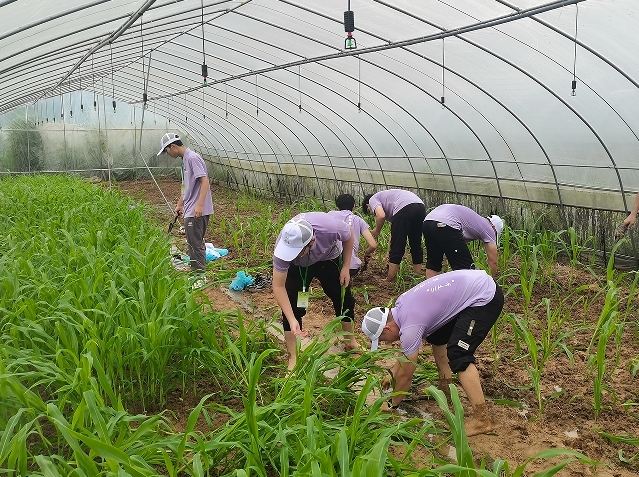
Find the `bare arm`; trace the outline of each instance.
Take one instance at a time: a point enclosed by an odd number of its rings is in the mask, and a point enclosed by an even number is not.
[[[362,231],[362,235],[365,239],[368,245],[368,247],[364,254],[365,262],[369,260],[372,254],[377,248],[377,243],[375,239],[371,233],[367,228],[366,230]]]
[[[349,225],[350,233],[351,231],[350,237],[346,242],[342,242],[343,250],[343,263],[342,268],[340,272],[340,283],[344,286],[348,286],[350,281],[350,266],[353,252],[354,236],[355,235],[351,227]]]
[[[197,202],[194,209],[194,217],[201,217],[202,215],[204,202],[209,189],[210,189],[210,184],[209,180],[207,176],[203,176],[197,179],[200,184],[200,190]]]
[[[381,205],[380,204],[373,212],[375,216],[376,225],[375,226],[371,233],[373,237],[377,237],[380,233],[384,224],[386,217],[386,215]]]
[[[490,242],[488,242],[483,245],[485,245],[485,249],[487,256],[488,265],[491,270],[491,273],[494,279],[497,277],[498,261],[498,253],[497,244]]]
[[[633,207],[630,213],[627,217],[623,222],[623,226],[626,227],[632,226],[635,223],[637,214],[639,211],[639,192],[635,198],[635,199]]]
[[[419,351],[418,351],[408,357],[409,361],[408,362],[404,361],[403,362],[397,361],[393,369],[393,375],[395,382],[394,392],[408,391],[411,386],[412,380],[416,367]],[[392,396],[392,402],[394,408],[404,399],[404,395]]]
[[[273,272],[273,292],[276,300],[288,322],[292,333],[297,336],[305,337],[306,333],[301,330],[299,324],[294,316],[292,307],[285,287],[287,272],[281,272],[274,269]]]

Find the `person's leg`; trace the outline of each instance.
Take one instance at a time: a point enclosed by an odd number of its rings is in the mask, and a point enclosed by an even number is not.
[[[347,338],[346,347],[350,349],[360,348],[354,333],[354,312],[355,300],[352,294],[350,285],[344,289],[344,296],[342,302],[342,287],[340,283],[341,257],[317,263],[318,267],[316,275],[322,286],[324,292],[331,300],[333,304],[336,317],[342,316],[342,329],[348,333]]]
[[[440,234],[443,227],[437,221],[427,220],[423,222],[422,231],[427,252],[426,269],[426,279],[441,273],[444,254],[444,250],[442,242],[440,239]]]
[[[294,315],[300,325],[300,329],[302,329],[302,318],[306,313],[306,309],[297,307],[298,292],[302,291],[303,285],[302,279],[297,266],[291,265],[287,274],[285,286],[289,300],[293,310]],[[290,330],[290,326],[286,318],[282,313],[282,320],[286,347],[288,355],[287,367],[289,371],[295,367],[297,360],[297,338]],[[308,271],[307,282],[307,288],[313,278],[313,272],[311,266]]]
[[[449,265],[452,270],[467,269],[475,269],[474,262],[466,241],[461,230],[456,229],[448,226],[442,229],[441,242],[443,245],[445,254],[447,258]]]
[[[476,307],[469,307],[459,313],[457,321],[448,343],[447,350],[451,371],[457,373],[461,384],[473,408],[473,418],[466,423],[466,434],[470,436],[490,432],[493,428],[489,413],[487,409],[478,371],[474,364],[475,360],[474,353],[477,348],[484,340],[499,316],[503,307],[504,299],[502,289],[497,285],[494,298],[487,305]]]
[[[421,203],[415,203],[407,206],[409,215],[408,230],[408,241],[414,270],[416,274],[422,274],[423,255],[422,236],[422,227],[426,213],[425,205]]]
[[[452,371],[449,362],[447,352],[447,344],[458,320],[456,316],[447,323],[430,334],[426,339],[431,345],[435,362],[438,369],[439,378],[437,388],[445,393],[446,397],[450,400],[451,395],[449,386],[452,382]]]
[[[207,229],[210,216],[203,216],[201,217],[189,217],[185,218],[185,229],[191,268],[192,272],[204,272],[206,267],[206,250],[204,241],[204,237]]]
[[[401,262],[405,253],[406,246],[407,232],[406,224],[401,213],[403,209],[395,215],[391,224],[391,229],[389,249],[389,261],[388,280],[394,280],[399,271]]]

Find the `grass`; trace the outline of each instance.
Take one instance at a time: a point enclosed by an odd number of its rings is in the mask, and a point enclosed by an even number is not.
[[[553,459],[541,475],[553,475],[576,460],[594,466],[583,454],[567,449],[546,450],[522,463],[512,465],[496,457],[489,464],[473,455],[463,430],[463,409],[454,387],[451,410],[438,389],[428,388],[445,415],[445,423],[421,419],[398,419],[379,410],[385,398],[366,402],[368,392],[380,389],[383,373],[376,360],[395,356],[393,351],[329,354],[330,339],[339,327],[339,319],[332,321],[303,352],[293,373],[285,375],[282,350],[270,331],[271,321],[250,319],[238,311],[217,312],[204,294],[190,290],[187,278],[171,270],[168,260],[170,242],[163,228],[147,220],[148,206],[67,176],[33,177],[0,180],[0,206],[6,213],[0,242],[0,468],[6,475],[260,476],[327,475],[331,476],[524,475],[534,459]],[[557,244],[559,236],[571,234],[528,233],[506,229],[500,238],[500,281],[508,297],[521,303],[521,310],[504,314],[493,330],[491,348],[496,360],[525,363],[541,417],[551,396],[543,392],[544,367],[552,360],[584,353],[590,361],[593,416],[603,416],[612,407],[610,378],[621,363],[621,343],[636,317],[631,310],[638,277],[621,275],[609,264],[601,291],[593,297],[579,286],[564,294],[552,274],[552,262],[563,253],[571,267],[580,267],[582,249],[577,243]],[[237,251],[235,260],[212,261],[207,272],[214,285],[229,283],[239,267],[253,273],[268,272],[273,242],[285,222],[299,210],[323,210],[317,200],[282,206],[248,194],[235,194],[236,217],[216,221],[219,231]],[[165,407],[176,396],[197,396],[183,427],[177,430]],[[445,462],[427,436],[431,434],[453,441],[457,451],[457,465]],[[603,302],[596,325],[575,327],[571,315],[594,310],[597,295]],[[410,264],[403,264],[395,285],[397,294],[418,282]],[[621,446],[636,445],[636,435],[600,434]],[[637,454],[620,448],[619,463],[636,468]],[[388,248],[387,229],[383,229],[377,258],[380,266]],[[420,366],[418,383],[433,380],[433,367]],[[364,303],[374,288],[363,286],[353,290]],[[548,296],[536,303],[532,291],[547,285]],[[633,357],[625,366],[636,375],[639,357]],[[510,356],[496,356],[503,343],[509,343]],[[625,408],[630,420],[635,405],[627,400]],[[577,334],[582,340],[588,330],[586,345],[574,344]],[[485,256],[478,250],[479,266],[486,267]],[[417,448],[429,458],[417,458]],[[522,277],[522,260],[528,273]]]

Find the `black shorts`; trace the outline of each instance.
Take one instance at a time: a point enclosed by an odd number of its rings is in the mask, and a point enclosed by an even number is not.
[[[474,269],[474,264],[473,259],[463,235],[462,231],[437,221],[425,220],[422,229],[426,247],[426,268],[439,273],[442,269],[443,256],[445,255],[452,270],[467,269]]]

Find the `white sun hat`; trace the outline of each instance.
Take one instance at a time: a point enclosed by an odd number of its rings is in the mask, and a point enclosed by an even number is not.
[[[488,218],[495,228],[497,239],[502,232],[504,228],[504,223],[502,219],[498,216],[497,215],[493,215],[489,217]]]
[[[279,242],[278,242],[274,251],[274,256],[284,261],[289,262],[293,261],[299,254],[302,250],[311,240],[313,236],[313,227],[309,222],[303,219],[294,219],[288,221],[284,226],[281,233]]]
[[[391,308],[376,307],[369,310],[365,315],[362,322],[362,330],[367,337],[372,340],[371,351],[375,351],[378,347],[379,338],[387,322],[387,319]]]
[[[171,144],[176,141],[181,140],[178,134],[172,133],[167,133],[161,137],[161,148],[157,155],[158,156],[164,153],[165,152],[165,148]]]

